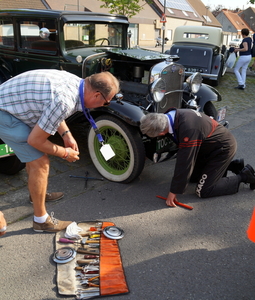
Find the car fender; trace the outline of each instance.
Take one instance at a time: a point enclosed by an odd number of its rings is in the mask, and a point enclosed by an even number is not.
[[[90,111],[93,118],[95,118],[103,114],[110,114],[115,116],[132,126],[139,127],[141,117],[146,113],[145,109],[140,108],[140,107],[127,102],[123,102],[112,100],[109,106],[105,107],[100,107],[95,109],[91,109]]]
[[[223,59],[223,55],[221,54],[219,54],[214,57],[212,66],[211,70],[211,74],[217,74],[221,71],[221,67]]]
[[[217,78],[213,77],[208,77],[208,79],[213,80],[218,80],[218,78],[224,75],[225,71],[224,65],[225,63],[225,58],[223,54],[218,54],[220,55],[215,56],[213,60],[211,71],[212,76],[213,75],[217,75],[218,76]]]
[[[203,110],[206,103],[210,101],[213,102],[222,100],[221,95],[215,88],[207,84],[203,83],[202,83],[200,88],[198,92],[195,94],[193,95],[197,97],[196,99],[197,103],[201,108]],[[191,93],[183,93],[183,97],[186,102],[188,102],[192,97]],[[188,90],[188,85],[185,81],[184,86],[184,90]]]
[[[199,90],[196,95],[198,97],[197,101],[202,111],[203,109],[205,104],[210,101],[213,102],[222,100],[222,98],[219,92],[214,88],[213,87],[206,84],[202,84],[200,89]]]

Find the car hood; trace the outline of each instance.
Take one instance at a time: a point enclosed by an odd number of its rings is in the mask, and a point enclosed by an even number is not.
[[[163,54],[159,52],[138,48],[126,49],[114,48],[110,48],[106,47],[108,48],[84,48],[74,49],[67,51],[68,55],[75,57],[78,55],[80,55],[84,57],[86,57],[93,54],[102,52],[111,53],[118,55],[127,57],[143,61],[150,60],[161,60],[165,59],[170,56],[167,54]]]
[[[155,60],[164,59],[168,57],[169,57],[169,55],[158,52],[145,49],[137,48],[127,49],[112,48],[107,50],[107,52],[109,52],[124,56],[132,58],[139,60],[145,61],[146,60]]]

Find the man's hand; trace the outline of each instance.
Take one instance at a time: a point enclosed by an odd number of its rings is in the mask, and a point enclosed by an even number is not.
[[[76,141],[72,135],[70,134],[66,135],[63,138],[64,144],[67,149],[69,147],[76,151],[79,152],[78,146]]]
[[[68,147],[62,147],[52,143],[52,142],[48,140],[49,134],[44,131],[36,124],[35,126],[28,137],[28,144],[39,150],[44,153],[45,153],[63,158],[70,162],[74,162],[79,159],[79,151],[72,149],[74,148],[78,148],[77,144],[73,137],[72,137],[71,133],[69,133],[64,136],[65,140],[64,144],[71,145]]]
[[[170,192],[169,192],[166,202],[166,204],[167,206],[176,207],[176,204],[174,202],[176,199],[177,201],[176,194],[174,194]]]

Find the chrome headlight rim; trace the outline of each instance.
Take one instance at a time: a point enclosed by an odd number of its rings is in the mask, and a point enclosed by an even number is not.
[[[152,83],[151,88],[151,92],[153,96],[154,101],[157,102],[157,103],[162,101],[165,95],[166,91],[166,86],[165,82],[162,78],[158,78]]]
[[[192,92],[192,93],[196,94],[199,90],[202,84],[202,80],[203,80],[201,73],[197,72],[193,74],[186,79],[186,81],[189,85],[190,89]]]

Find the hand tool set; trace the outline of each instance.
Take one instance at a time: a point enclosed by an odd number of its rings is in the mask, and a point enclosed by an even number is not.
[[[123,230],[115,226],[114,223],[106,222],[86,222],[78,224],[80,231],[78,234],[68,233],[69,238],[66,238],[65,231],[56,232],[56,250],[53,256],[53,260],[57,263],[57,281],[59,294],[66,295],[74,295],[78,299],[90,299],[94,297],[100,297],[121,294],[129,292],[125,277],[120,253],[118,244],[118,240],[124,236]],[[77,238],[71,239],[72,235]],[[71,225],[77,229],[78,227]]]

